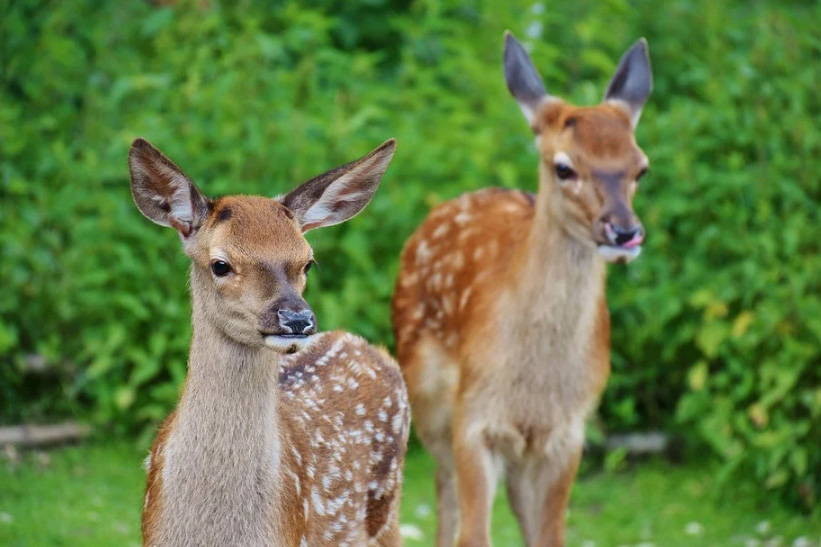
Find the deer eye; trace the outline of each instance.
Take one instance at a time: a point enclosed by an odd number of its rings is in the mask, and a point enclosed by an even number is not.
[[[227,262],[219,260],[211,262],[211,268],[214,275],[218,277],[223,277],[229,274],[232,270],[231,266]]]
[[[648,172],[648,168],[645,167],[636,175],[635,180],[637,182]]]
[[[575,177],[576,175],[575,171],[567,165],[563,163],[557,163],[555,166],[555,173],[559,180],[568,180]]]
[[[303,271],[306,276],[311,269],[314,263],[314,261],[312,260],[308,262],[305,264]]]

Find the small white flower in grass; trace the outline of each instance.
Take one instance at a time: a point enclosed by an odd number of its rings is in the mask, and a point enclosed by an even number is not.
[[[430,505],[422,503],[417,506],[414,513],[417,518],[425,518],[431,515],[432,511]]]
[[[701,536],[704,532],[704,527],[699,523],[694,521],[687,524],[685,528],[685,534],[692,536]]]
[[[760,535],[765,535],[769,534],[771,530],[771,525],[769,520],[763,520],[756,525],[756,532]]]
[[[595,541],[590,540],[586,540],[582,542],[581,547],[596,547],[596,545]]]
[[[407,540],[418,541],[424,541],[425,537],[424,533],[421,528],[413,524],[400,524],[400,535],[403,539]]]
[[[766,547],[781,547],[783,544],[782,537],[780,536],[776,536],[766,541],[765,546]]]
[[[800,536],[793,541],[792,546],[793,547],[812,547],[812,543],[808,538],[804,536]]]
[[[14,520],[11,514],[4,512],[0,512],[0,523],[10,523]]]
[[[759,540],[754,538],[747,538],[744,543],[745,547],[760,547],[761,544]]]

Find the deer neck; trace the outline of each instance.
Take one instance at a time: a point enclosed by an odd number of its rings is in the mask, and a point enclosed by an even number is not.
[[[517,331],[536,339],[537,343],[526,345],[554,352],[569,348],[586,346],[580,343],[590,336],[598,309],[598,302],[603,297],[606,272],[606,266],[595,246],[581,230],[575,230],[560,209],[561,192],[549,176],[545,168],[541,166],[539,191],[536,199],[535,212],[529,231],[522,240],[514,259],[515,267],[510,269],[515,280],[509,286],[513,287],[511,317],[515,317]]]
[[[263,347],[251,347],[233,341],[215,324],[209,306],[214,304],[205,291],[199,290],[202,273],[192,272],[193,330],[188,373],[164,454],[163,492],[166,522],[172,523],[169,534],[200,537],[210,544],[228,544],[244,537],[249,545],[267,541],[276,536],[274,513],[278,491],[279,457],[282,441],[278,424],[278,378],[279,360],[277,354]]]

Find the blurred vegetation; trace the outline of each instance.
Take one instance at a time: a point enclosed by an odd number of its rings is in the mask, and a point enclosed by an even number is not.
[[[292,2],[129,2],[0,0],[0,421],[39,420],[76,413],[120,432],[147,431],[173,407],[184,374],[190,327],[185,258],[174,233],[150,224],[134,209],[128,188],[125,156],[132,138],[143,135],[167,153],[211,196],[229,193],[279,194],[315,174],[358,157],[393,135],[399,140],[397,154],[371,207],[350,223],[309,235],[321,265],[307,293],[323,328],[342,327],[390,345],[389,304],[400,247],[432,205],[472,189],[495,185],[535,190],[537,159],[529,130],[504,85],[500,64],[503,29],[509,28],[528,44],[551,92],[581,104],[597,103],[621,53],[640,35],[649,38],[656,85],[637,134],[653,166],[634,203],[649,233],[643,256],[628,267],[611,267],[609,290],[613,327],[613,375],[599,413],[605,430],[662,428],[685,436],[695,455],[707,447],[723,461],[724,477],[760,483],[762,496],[777,495],[797,507],[810,508],[821,494],[821,242],[817,234],[821,193],[821,95],[821,2],[561,1],[368,0]]]

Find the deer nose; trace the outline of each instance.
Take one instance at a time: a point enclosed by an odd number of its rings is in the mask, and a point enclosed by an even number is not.
[[[644,238],[644,231],[641,225],[635,225],[626,228],[617,224],[605,223],[605,231],[610,242],[616,246],[629,248],[637,246],[641,244]]]
[[[284,309],[278,310],[278,314],[280,326],[290,330],[290,334],[302,334],[306,335],[315,333],[315,323],[311,309],[305,309],[296,311]]]

